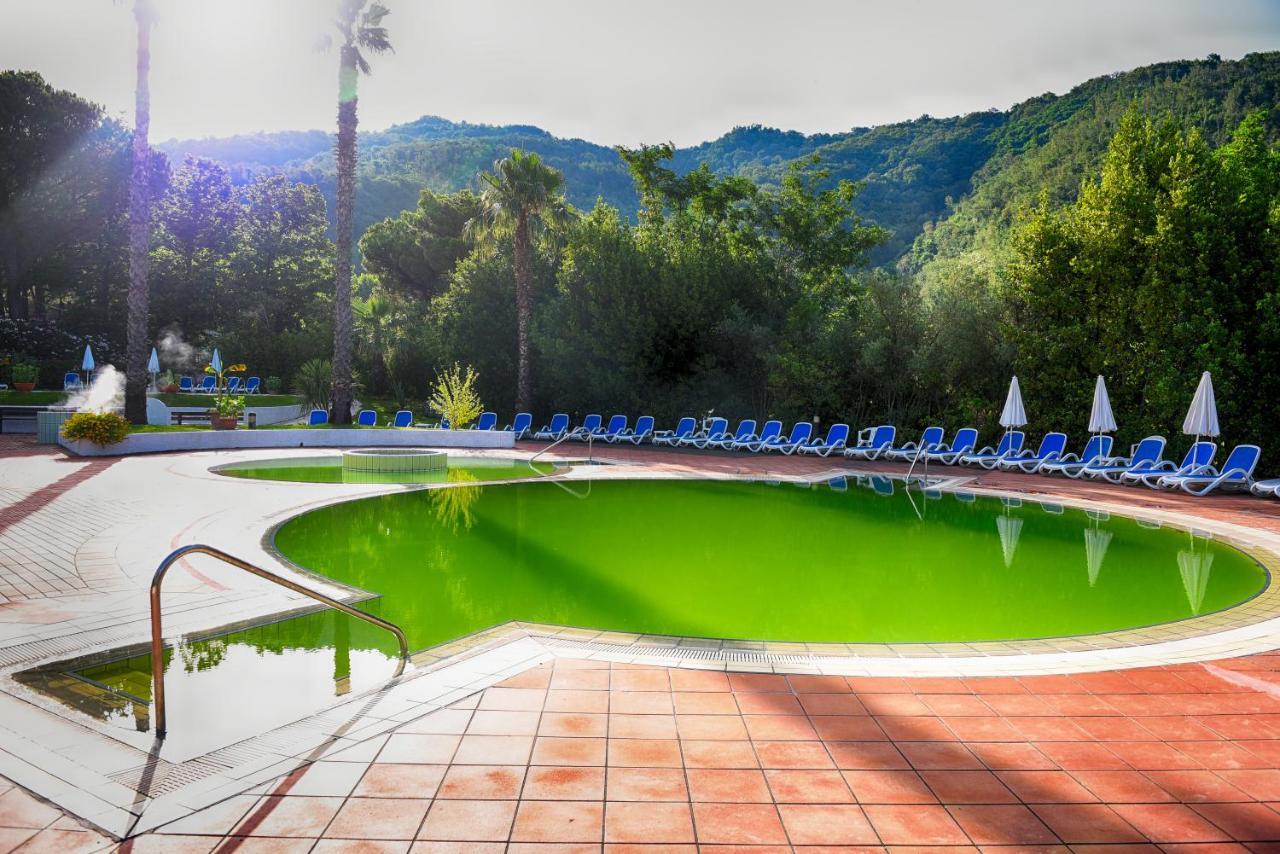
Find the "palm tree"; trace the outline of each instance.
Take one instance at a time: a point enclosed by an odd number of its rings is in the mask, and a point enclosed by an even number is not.
[[[148,272],[150,232],[150,203],[149,100],[150,31],[155,18],[151,0],[134,0],[133,11],[137,33],[136,67],[135,120],[132,142],[132,157],[129,208],[129,257],[130,279],[127,297],[127,331],[125,409],[126,417],[134,424],[146,424],[147,363],[149,352],[148,316],[149,306]]]
[[[480,178],[484,185],[481,197],[481,215],[472,225],[473,231],[510,234],[513,242],[515,290],[517,314],[517,346],[518,362],[516,411],[531,410],[531,382],[529,330],[531,318],[531,248],[533,238],[545,228],[562,225],[570,217],[564,195],[564,175],[543,162],[537,154],[512,149],[510,156],[496,161],[492,173],[482,171]]]
[[[339,38],[339,93],[338,106],[336,215],[336,258],[335,267],[333,379],[331,401],[333,423],[346,424],[351,422],[353,322],[351,299],[352,273],[353,215],[357,150],[357,82],[360,74],[369,74],[371,69],[363,51],[379,54],[392,50],[386,28],[380,24],[390,10],[378,0],[339,0],[338,15],[334,22]]]

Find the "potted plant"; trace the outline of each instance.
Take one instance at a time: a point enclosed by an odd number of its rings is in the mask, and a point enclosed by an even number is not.
[[[221,392],[213,399],[213,405],[209,410],[210,423],[214,430],[233,430],[238,426],[239,420],[244,410],[244,397]]]
[[[19,362],[12,365],[11,376],[15,389],[25,393],[33,391],[36,386],[39,374],[39,369],[35,364]]]

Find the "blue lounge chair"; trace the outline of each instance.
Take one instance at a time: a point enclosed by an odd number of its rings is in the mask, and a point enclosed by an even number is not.
[[[506,426],[504,429],[515,433],[515,439],[520,440],[526,437],[532,429],[532,417],[531,413],[525,412],[520,412],[516,414],[512,424]]]
[[[732,434],[728,430],[728,419],[721,417],[713,417],[704,430],[681,442],[681,445],[704,449],[713,443],[732,438]]]
[[[179,391],[183,393],[190,393],[194,391],[194,384],[193,379],[189,376],[182,376],[179,380]]]
[[[1008,431],[1003,435],[997,447],[987,446],[974,453],[962,456],[959,461],[963,464],[976,465],[988,470],[996,469],[1002,461],[1020,452],[1025,438],[1025,434],[1020,431]]]
[[[617,443],[626,442],[639,445],[646,439],[652,437],[655,420],[653,416],[645,415],[637,419],[634,429],[624,429],[610,442]]]
[[[836,451],[843,451],[847,444],[850,431],[849,425],[844,423],[837,423],[830,426],[825,439],[814,439],[804,444],[797,449],[800,454],[812,454],[826,457]]]
[[[697,428],[697,422],[695,418],[686,416],[680,419],[675,430],[658,431],[653,434],[652,443],[656,446],[676,446],[682,441],[694,435]]]
[[[736,443],[750,441],[755,438],[756,423],[755,419],[743,419],[733,434],[714,439],[708,442],[709,446],[727,450],[731,450]]]
[[[1050,432],[1043,436],[1039,447],[1036,452],[1025,451],[1019,454],[1013,455],[999,462],[999,468],[1006,471],[1013,471],[1017,470],[1027,473],[1036,473],[1043,464],[1059,460],[1065,452],[1067,440],[1067,436],[1060,432]]]
[[[1089,469],[1105,466],[1110,463],[1110,454],[1113,442],[1112,437],[1105,435],[1095,435],[1090,438],[1081,455],[1067,454],[1058,460],[1042,465],[1039,472],[1047,474],[1062,474],[1072,478],[1079,478],[1087,474]]]
[[[533,439],[553,441],[561,439],[568,433],[569,427],[569,415],[565,413],[555,413],[549,424],[544,427],[533,435]]]
[[[1168,475],[1187,475],[1196,474],[1211,464],[1217,448],[1216,443],[1201,441],[1195,443],[1189,448],[1180,465],[1175,467],[1171,460],[1163,460],[1156,463],[1148,470],[1137,472],[1128,472],[1120,476],[1119,482],[1129,485],[1141,484],[1150,488],[1156,488],[1160,477]]]
[[[472,429],[491,431],[496,429],[497,421],[497,416],[496,412],[487,411],[482,412],[477,422]]]
[[[767,420],[757,436],[749,437],[742,441],[732,441],[729,447],[734,450],[747,450],[757,452],[762,447],[763,443],[776,440],[781,436],[782,424],[780,420]]]
[[[1115,483],[1119,483],[1121,476],[1132,471],[1142,472],[1151,470],[1161,459],[1167,440],[1162,436],[1148,436],[1141,440],[1133,449],[1129,458],[1112,458],[1107,464],[1090,466],[1082,473],[1094,479],[1100,478]]]
[[[310,413],[308,421],[308,426],[316,426],[323,425],[328,423],[328,414],[327,410],[321,409],[313,409]]]
[[[1169,489],[1179,488],[1188,493],[1197,496],[1203,496],[1218,488],[1232,488],[1248,490],[1253,486],[1253,472],[1259,460],[1261,451],[1259,446],[1250,444],[1235,446],[1219,470],[1207,464],[1195,473],[1179,475],[1167,475],[1160,478],[1157,483],[1157,487]]]
[[[978,430],[966,427],[958,430],[950,445],[944,444],[936,450],[928,451],[924,454],[924,460],[932,462],[940,462],[950,466],[956,464],[961,457],[974,452],[978,438]]]
[[[762,443],[760,450],[768,452],[779,451],[787,455],[791,455],[802,445],[809,440],[812,434],[812,423],[808,421],[802,421],[795,424],[789,437],[785,439],[780,438]]]
[[[845,458],[874,460],[879,458],[892,448],[896,437],[896,428],[892,425],[880,425],[868,431],[862,431],[865,436],[860,435],[858,444],[854,447],[844,449]]]
[[[81,388],[82,384],[79,374],[75,372],[68,372],[64,374],[64,391],[76,390]]]
[[[892,497],[895,493],[895,485],[891,478],[881,475],[872,475],[868,480],[868,484],[873,491],[878,495],[885,497]]]
[[[924,430],[920,440],[886,450],[882,456],[889,460],[908,462],[925,453],[943,448],[945,433],[944,428],[939,426],[930,426]]]
[[[234,376],[227,379],[227,391],[230,393],[238,393],[240,390],[240,385],[241,381],[240,377]]]
[[[586,416],[581,425],[573,430],[569,434],[569,439],[577,441],[586,441],[590,438],[594,439],[602,430],[602,415],[592,413]]]
[[[410,428],[413,424],[413,414],[411,410],[398,410],[395,415],[392,422],[386,426],[393,428]]]
[[[848,488],[848,478],[844,474],[830,479],[826,482],[831,491],[840,493],[847,492]]]
[[[596,440],[602,440],[611,444],[616,443],[618,437],[627,430],[627,416],[619,414],[611,417],[607,427],[595,436]]]
[[[261,384],[261,380],[258,376],[253,376],[248,378],[243,392],[248,395],[256,394],[260,393]]]
[[[357,416],[357,426],[364,427],[375,427],[377,424],[377,412],[372,409],[362,409]]]
[[[216,389],[216,377],[212,375],[206,375],[199,386],[194,391],[201,393],[213,393]]]

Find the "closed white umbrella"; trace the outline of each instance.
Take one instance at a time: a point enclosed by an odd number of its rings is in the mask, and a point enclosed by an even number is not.
[[[1214,554],[1209,552],[1197,552],[1193,544],[1192,550],[1180,550],[1177,557],[1179,571],[1187,598],[1193,614],[1199,614],[1208,585]]]
[[[1102,564],[1105,559],[1106,553],[1113,536],[1111,532],[1095,527],[1087,527],[1084,532],[1087,571],[1089,586],[1094,587],[1098,578]]]
[[[1006,514],[1002,514],[995,519],[1000,540],[1003,560],[1006,568],[1011,568],[1016,552],[1022,528],[1024,523],[1022,518]]]
[[[1212,381],[1210,372],[1204,371],[1181,429],[1184,434],[1193,435],[1198,442],[1201,436],[1215,437],[1220,435],[1220,430]]]
[[[86,344],[82,361],[82,371],[91,372],[95,370],[95,362],[90,345]]]
[[[149,373],[155,374],[159,373],[160,369],[157,350],[153,347],[150,356],[147,369]]]
[[[1102,434],[1116,431],[1117,427],[1103,376],[1099,375],[1096,380],[1094,394],[1089,421],[1088,430],[1091,434]]]
[[[221,373],[223,366],[222,359],[218,348],[215,348],[211,360],[211,366],[215,372]]]
[[[1008,430],[1026,425],[1027,421],[1018,379],[1015,375],[1011,381],[1005,404],[998,422],[1002,426]]]

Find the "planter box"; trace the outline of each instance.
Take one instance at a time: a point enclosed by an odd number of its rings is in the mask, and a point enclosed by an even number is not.
[[[84,440],[71,441],[59,438],[59,444],[74,454],[82,456],[120,456],[145,453],[222,450],[314,447],[319,448],[386,447],[470,448],[509,449],[515,446],[515,434],[510,431],[499,431],[366,428],[362,429],[298,429],[216,431],[210,430],[132,434],[119,444],[103,447]]]

